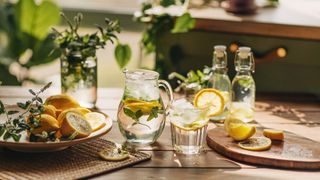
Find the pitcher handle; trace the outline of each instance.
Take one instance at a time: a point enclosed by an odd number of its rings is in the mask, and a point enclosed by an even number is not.
[[[173,102],[174,98],[173,100],[173,93],[172,89],[170,85],[167,81],[163,80],[159,80],[159,87],[163,87],[165,90],[169,98],[169,101],[165,109],[167,111],[170,107]]]

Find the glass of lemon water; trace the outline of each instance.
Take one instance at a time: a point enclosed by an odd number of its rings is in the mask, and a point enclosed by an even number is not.
[[[169,116],[168,117],[170,121],[171,125],[172,144],[176,152],[184,154],[199,154],[201,151],[206,133],[207,127],[209,121],[209,117],[207,115],[208,109],[204,108],[197,108],[193,106],[193,104],[185,99],[179,99],[174,101],[169,112]]]

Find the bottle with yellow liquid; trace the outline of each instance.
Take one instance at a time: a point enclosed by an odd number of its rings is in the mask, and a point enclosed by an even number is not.
[[[237,73],[232,82],[232,103],[229,117],[239,119],[245,122],[249,122],[253,120],[256,88],[254,80],[251,73],[253,73],[255,67],[253,55],[251,51],[251,48],[247,47],[241,47],[236,51],[235,62],[235,69]]]
[[[218,46],[214,46],[213,57],[213,73],[209,81],[209,87],[213,88],[220,91],[223,96],[224,100],[224,110],[222,114],[218,116],[211,118],[211,120],[225,120],[229,112],[230,107],[231,103],[231,82],[227,74],[228,69],[227,68],[227,59],[226,46],[220,45],[216,45]]]

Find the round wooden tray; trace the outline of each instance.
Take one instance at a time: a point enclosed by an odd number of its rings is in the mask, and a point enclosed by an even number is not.
[[[252,151],[241,149],[234,140],[228,136],[223,127],[218,127],[207,132],[207,144],[212,148],[221,154],[235,160],[259,165],[263,165],[275,167],[295,169],[305,169],[303,170],[312,169],[310,170],[320,169],[320,143],[294,134],[293,133],[285,132],[285,141],[273,141],[272,146],[269,150],[265,151]],[[259,128],[255,136],[262,136],[262,132]]]

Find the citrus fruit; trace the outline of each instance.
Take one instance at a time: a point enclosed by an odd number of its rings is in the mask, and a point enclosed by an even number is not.
[[[124,107],[127,108],[128,108],[134,112],[141,110],[143,114],[150,114],[152,109],[155,107],[161,108],[163,106],[157,101],[147,101],[132,99],[131,98],[129,99],[124,100]]]
[[[237,141],[241,141],[245,140],[249,138],[255,134],[256,130],[255,126],[248,125],[244,123],[234,123],[229,125],[229,132],[228,132],[230,136],[231,137],[235,140]]]
[[[58,121],[60,125],[62,124],[66,117],[66,114],[69,112],[76,112],[80,114],[84,115],[91,112],[89,109],[80,107],[78,108],[70,108],[65,110],[61,112],[57,118]]]
[[[206,88],[208,89],[203,89],[198,92],[195,96],[194,101],[194,106],[198,108],[209,108],[208,112],[208,116],[211,117],[218,115],[222,113],[224,108],[224,99],[221,93],[218,91],[212,88]]]
[[[55,118],[56,118],[56,108],[52,105],[43,105],[44,111],[42,114],[46,114],[50,115]]]
[[[63,110],[71,108],[75,108],[80,107],[79,103],[72,97],[66,94],[62,94],[58,95],[51,96],[45,100],[45,105],[53,105],[55,108],[63,111]]]
[[[224,122],[224,127],[227,133],[229,133],[229,128],[231,125],[232,124],[243,124],[245,123],[241,120],[236,118],[228,117]]]
[[[272,143],[270,139],[265,137],[253,137],[238,143],[238,146],[244,149],[254,151],[261,151],[270,149]]]
[[[282,140],[284,139],[284,135],[283,131],[268,129],[264,129],[263,131],[263,135],[268,138],[272,140]]]
[[[178,122],[172,121],[171,119],[171,124],[176,127],[183,130],[188,131],[195,131],[203,127],[208,124],[209,121],[203,120],[196,121],[190,124],[185,125]]]
[[[32,134],[42,134],[42,132],[47,132],[47,133],[58,130],[59,128],[59,124],[57,120],[53,117],[47,114],[41,114],[38,118],[39,122],[39,126],[37,127],[33,127],[33,129],[31,131]]]
[[[119,161],[129,158],[129,153],[126,151],[118,149],[106,149],[99,152],[99,156],[104,159],[108,161]]]
[[[65,120],[64,120],[60,129],[61,133],[64,137],[70,137],[71,135],[75,137],[73,138],[81,138],[86,137],[90,135],[92,131],[92,129],[89,123],[83,115],[79,113],[75,112],[67,112],[66,115]]]
[[[85,114],[86,119],[89,123],[93,131],[96,131],[100,129],[106,125],[106,121],[105,121],[106,119],[104,115],[100,113],[96,112],[92,112]]]

